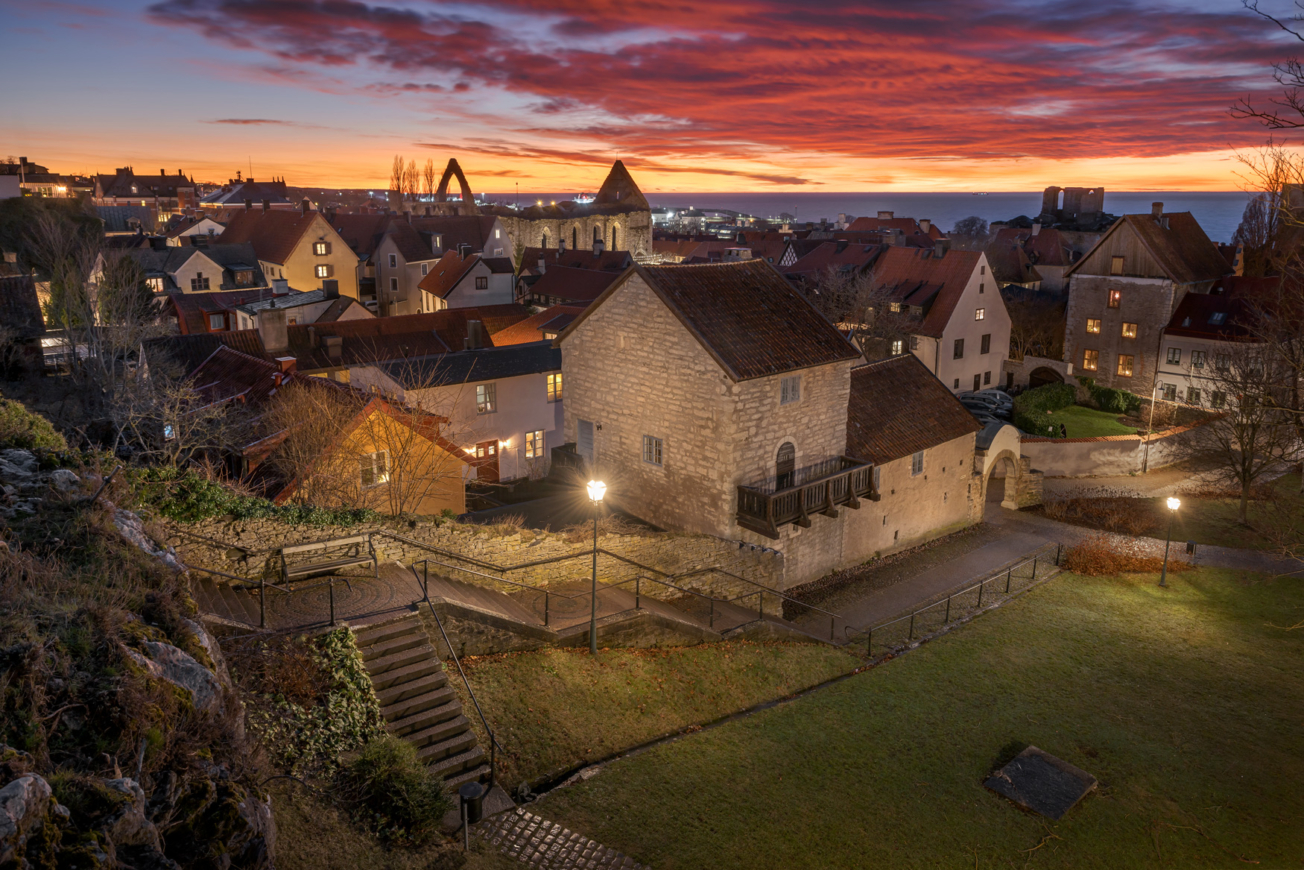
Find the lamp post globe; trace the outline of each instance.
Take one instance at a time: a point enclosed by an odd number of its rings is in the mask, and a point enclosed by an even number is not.
[[[599,480],[590,480],[586,487],[589,498],[593,504],[593,537],[590,637],[590,654],[596,657],[597,651],[596,606],[597,586],[597,550],[598,514],[606,489],[605,483]]]
[[[1171,537],[1172,523],[1177,511],[1180,507],[1181,503],[1179,498],[1171,496],[1166,499],[1166,504],[1170,512],[1170,520],[1166,537],[1165,552],[1159,587],[1166,587],[1166,573]]]

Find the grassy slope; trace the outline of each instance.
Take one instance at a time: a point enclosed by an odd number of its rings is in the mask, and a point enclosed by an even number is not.
[[[612,764],[598,776],[546,798],[539,811],[657,867],[931,867],[1038,866],[1061,867],[1237,867],[1237,854],[1270,866],[1298,866],[1304,848],[1303,799],[1298,784],[1304,776],[1304,670],[1304,632],[1275,629],[1304,620],[1304,588],[1295,580],[1273,581],[1203,568],[1180,576],[1167,591],[1156,589],[1153,576],[1090,579],[1066,575],[951,635],[829,690]],[[981,781],[1012,742],[1031,743],[1097,775],[1103,788],[1057,824],[1023,813],[981,788]]]
[[[467,674],[506,754],[502,780],[513,787],[523,780],[559,772],[583,762],[788,694],[854,669],[861,661],[842,651],[816,644],[766,644],[736,642],[659,650],[603,649],[595,662],[585,650],[560,649],[463,659]],[[461,680],[451,680],[461,694]]]
[[[1065,424],[1069,438],[1077,438],[1135,434],[1137,430],[1119,422],[1119,415],[1077,405],[1073,405],[1057,411],[1049,415],[1045,415],[1047,424],[1053,425],[1058,433],[1059,424]]]

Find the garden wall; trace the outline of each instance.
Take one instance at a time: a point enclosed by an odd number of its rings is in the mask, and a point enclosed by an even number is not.
[[[1051,439],[1024,435],[1021,445],[1022,454],[1030,459],[1032,466],[1048,477],[1079,477],[1121,475],[1140,473],[1146,468],[1151,470],[1173,464],[1190,457],[1193,443],[1199,438],[1201,423],[1147,436],[1133,435],[1104,436],[1091,438]]]

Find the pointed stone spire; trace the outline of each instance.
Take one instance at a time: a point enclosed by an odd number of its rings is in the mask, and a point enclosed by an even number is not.
[[[618,205],[634,210],[650,210],[650,205],[622,162],[617,159],[596,196],[594,204],[607,206]]]

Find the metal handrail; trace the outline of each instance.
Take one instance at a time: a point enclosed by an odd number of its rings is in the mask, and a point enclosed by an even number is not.
[[[438,614],[429,598],[428,591],[428,584],[421,584],[421,578],[416,574],[415,566],[411,566],[412,573],[419,585],[423,586],[424,601],[435,620],[445,644],[457,668],[489,739],[490,747],[490,790],[494,787],[496,780],[496,749],[500,746],[486,718],[455,651]]]
[[[982,592],[987,584],[1005,574],[1006,588],[1002,594],[1009,594],[1013,571],[1031,563],[1033,567],[1032,580],[1036,578],[1037,562],[1042,559],[1052,545],[1049,543],[1039,548],[1033,556],[1003,567],[972,585],[948,593],[943,599],[912,611],[908,614],[883,622],[865,629],[850,625],[844,627],[844,643],[848,644],[852,642],[851,636],[852,632],[866,636],[866,656],[872,655],[872,639],[874,633],[893,625],[909,620],[911,625],[907,640],[913,640],[914,623],[917,616],[938,607],[946,606],[946,613],[943,624],[949,624],[950,606],[952,599],[970,593],[976,589],[980,592],[976,608],[981,608]],[[1059,568],[1062,554],[1062,544],[1054,544],[1055,556],[1051,563]]]

